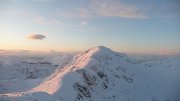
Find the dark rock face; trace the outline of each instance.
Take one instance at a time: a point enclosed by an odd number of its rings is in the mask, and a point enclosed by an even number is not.
[[[100,78],[107,77],[102,73],[104,72],[97,72],[97,74]]]
[[[103,86],[104,89],[107,89],[108,88],[107,83],[103,82],[102,86]]]
[[[123,79],[127,81],[129,83],[133,83],[133,79],[130,77],[126,77],[128,76],[123,75]]]
[[[26,78],[27,79],[36,79],[38,76],[38,72],[40,71],[36,68],[31,69],[27,68],[25,69],[23,70],[25,70]]]
[[[38,71],[32,72],[32,71],[28,73],[26,79],[36,79],[37,77]]]
[[[91,99],[91,91],[92,93],[95,89],[93,88],[96,87],[98,85],[102,87],[103,89],[107,89],[108,87],[108,78],[106,74],[102,71],[97,68],[95,70],[91,68],[89,69],[93,70],[94,74],[91,73],[84,69],[78,70],[77,71],[81,76],[83,80],[83,84],[76,82],[73,87],[75,90],[75,91],[77,94],[76,100],[79,100],[88,99],[86,98]]]
[[[105,80],[107,83],[108,81],[107,75],[100,71],[98,71],[97,74],[100,78]]]
[[[82,73],[82,74],[84,78],[85,81],[88,85],[89,86],[95,85],[96,77],[88,75],[84,70]]]
[[[102,85],[103,88],[106,89],[108,88],[108,79],[106,74],[101,71],[98,71],[97,73],[98,77],[99,77],[103,80]]]
[[[80,84],[76,82],[74,85],[74,87],[73,87],[77,93],[77,95],[76,99],[78,100],[82,100],[86,98],[91,98],[91,95],[88,88],[86,86],[80,85]]]

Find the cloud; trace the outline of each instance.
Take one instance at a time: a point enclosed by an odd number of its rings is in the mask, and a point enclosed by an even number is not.
[[[29,36],[28,35],[28,39],[37,40],[42,40],[47,37],[45,35],[37,34],[33,34]]]
[[[45,19],[44,17],[40,16],[34,16],[34,22],[42,24],[58,24],[63,23],[59,20],[55,19]]]
[[[86,21],[81,21],[80,24],[81,25],[83,26],[88,24],[90,22]]]
[[[136,18],[137,20],[137,18],[141,19],[148,18],[147,16],[143,14],[140,10],[135,7],[134,6],[122,3],[117,0],[90,0],[89,4],[85,6],[85,5],[78,6],[78,7],[73,10],[75,11],[65,12],[67,13],[62,15],[66,15],[70,17],[85,19],[89,19],[97,17],[114,17],[129,18],[133,18],[131,19]]]
[[[99,1],[94,1],[94,4],[93,2],[94,7],[92,8],[91,8],[93,12],[94,13],[98,16],[113,17],[117,17],[132,18],[145,18],[147,17],[143,14],[136,8],[130,5],[128,5],[118,2],[114,0],[112,2],[107,0],[101,0]]]
[[[51,0],[34,0],[32,1],[43,2],[47,2]]]
[[[58,19],[53,17],[49,18],[46,16],[42,16],[44,15],[37,14],[31,11],[21,10],[15,10],[10,12],[12,13],[8,15],[12,16],[19,15],[20,15],[26,19],[28,21],[30,21],[37,24],[42,24],[53,25],[62,24],[63,22],[62,21]],[[4,13],[8,14],[8,12],[1,12]]]

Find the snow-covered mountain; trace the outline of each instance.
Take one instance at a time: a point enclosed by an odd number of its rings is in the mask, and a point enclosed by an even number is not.
[[[21,56],[17,55],[8,55],[0,54],[0,94],[4,93],[17,92],[26,91],[32,88],[37,86],[43,81],[45,77],[47,77],[51,74],[58,68],[60,68],[67,64],[74,57],[71,55],[57,55],[52,54],[40,55],[25,55]]]
[[[122,53],[115,52],[103,46],[97,46],[99,47],[94,47],[78,55],[74,56],[74,59],[70,59],[69,62],[58,68],[49,76],[44,79],[36,86],[29,90],[24,91],[20,92],[0,94],[0,100],[4,101],[8,100],[27,101],[179,101],[180,99],[178,94],[180,94],[180,79],[177,78],[180,77],[180,68],[179,58],[172,61],[167,61],[162,60],[158,65],[157,62],[140,62],[129,58],[126,54]],[[53,59],[43,59],[49,61]],[[54,59],[59,59],[58,57]]]

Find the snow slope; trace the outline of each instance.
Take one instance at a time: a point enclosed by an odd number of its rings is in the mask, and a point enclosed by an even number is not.
[[[180,79],[177,78],[180,77],[180,64],[179,62],[180,58],[166,58],[161,60],[151,61],[139,61],[129,58],[126,54],[122,53],[118,53],[111,50],[103,46],[97,46],[99,47],[94,47],[80,54],[75,56],[73,60],[55,70],[52,74],[43,80],[40,84],[33,88],[27,91],[12,93],[1,94],[0,100],[11,100],[9,99],[20,101],[179,101],[180,99],[178,94],[180,94]]]
[[[59,67],[59,68],[64,66],[69,61],[71,61],[72,57],[71,55],[58,55],[50,54],[41,56],[37,55],[35,56],[31,56],[23,55],[25,56],[13,55],[5,55],[1,54],[0,57],[0,93],[1,93],[20,92],[29,90],[30,89],[37,86],[42,82],[43,82],[45,77],[47,77],[51,74]]]

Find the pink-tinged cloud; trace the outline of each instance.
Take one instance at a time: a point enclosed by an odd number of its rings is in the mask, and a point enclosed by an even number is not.
[[[81,5],[77,7],[77,8],[72,11],[62,13],[61,11],[60,15],[62,16],[66,16],[69,17],[85,19],[86,20],[91,19],[97,17],[120,17],[124,18],[139,19],[144,19],[148,18],[142,11],[135,7],[134,6],[125,4],[117,0],[90,0],[91,2],[87,5],[85,6],[87,7],[81,6]]]
[[[34,40],[42,40],[47,37],[45,35],[37,34],[33,34],[31,35],[27,38]]]

